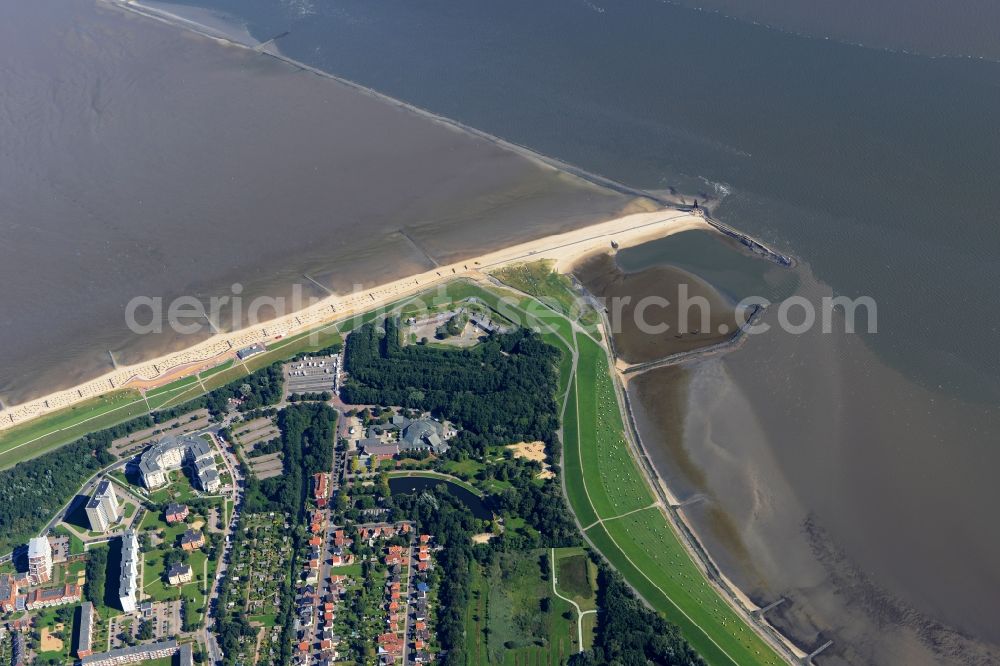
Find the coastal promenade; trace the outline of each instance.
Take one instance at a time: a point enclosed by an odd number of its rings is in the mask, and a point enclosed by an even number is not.
[[[546,237],[461,261],[350,294],[334,294],[296,312],[230,333],[218,334],[187,349],[134,365],[121,366],[106,374],[69,389],[56,392],[22,404],[6,406],[0,413],[0,431],[19,425],[113,391],[130,388],[146,391],[194,374],[233,359],[237,350],[256,343],[268,344],[384,305],[462,276],[472,276],[482,270],[525,259],[551,259],[557,267],[568,265],[581,256],[608,248],[612,240],[622,248],[689,229],[713,229],[701,215],[683,210],[666,209],[653,212],[631,214],[565,233]]]

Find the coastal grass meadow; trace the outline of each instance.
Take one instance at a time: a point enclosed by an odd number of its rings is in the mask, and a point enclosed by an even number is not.
[[[565,316],[574,318],[591,334],[596,332],[601,317],[591,307],[587,306],[573,293],[570,278],[553,270],[553,263],[550,259],[537,261],[508,265],[494,272],[493,276],[505,284],[541,300]]]

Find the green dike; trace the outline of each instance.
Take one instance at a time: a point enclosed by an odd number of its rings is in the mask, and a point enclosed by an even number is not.
[[[183,396],[188,394],[193,390],[201,392],[198,379],[195,375],[190,377],[186,377],[159,388],[147,392],[146,397],[146,401],[150,411],[155,411],[171,404],[178,404],[184,400]]]
[[[775,655],[772,661],[766,660],[771,650],[718,595],[692,561],[658,506],[603,523],[607,531],[634,566],[639,568],[652,583],[663,592],[728,653],[740,663],[782,663]]]
[[[0,431],[0,469],[8,468],[19,462],[32,458],[69,443],[91,432],[103,429],[146,413],[146,405],[139,392],[131,389],[123,389],[83,401],[71,407],[65,408],[22,424]]]
[[[730,607],[710,585],[659,508],[650,506],[654,497],[624,438],[625,431],[608,363],[606,349],[586,334],[577,333],[568,338],[577,347],[578,365],[563,417],[563,473],[567,498],[579,522],[587,529],[585,533],[592,544],[648,603],[681,628],[683,635],[711,666],[774,664],[786,663]],[[605,522],[593,525],[599,518]]]
[[[576,390],[575,380],[571,386],[563,423],[563,465],[562,469],[565,491],[571,507],[581,525],[585,527],[597,522],[598,517],[587,497],[579,448],[579,423],[577,411]]]
[[[649,506],[653,501],[653,497],[644,478],[636,464],[625,439],[624,427],[608,369],[605,351],[588,336],[577,335],[579,357],[577,373],[577,397],[579,404],[579,430],[583,475],[590,501],[600,518],[609,518]]]
[[[230,359],[221,364],[200,373],[198,376],[202,381],[214,375],[229,369],[234,365],[234,360]]]
[[[182,378],[158,388],[152,389],[146,393],[147,401],[163,395],[172,394],[182,389],[197,383],[198,379],[195,375]]]
[[[644,576],[642,571],[631,563],[602,525],[596,525],[585,532],[588,538],[594,545],[637,592],[668,619],[679,627],[684,637],[707,663],[713,665],[721,665],[766,663],[753,658],[740,662],[734,660],[714,642],[710,640],[707,633],[682,613],[676,604]]]

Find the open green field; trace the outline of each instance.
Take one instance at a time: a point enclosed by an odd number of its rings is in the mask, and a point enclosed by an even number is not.
[[[472,563],[472,573],[469,596],[469,602],[466,608],[464,620],[466,643],[466,666],[477,666],[486,662],[488,633],[486,629],[488,614],[488,597],[489,593],[488,582],[479,564]]]
[[[556,597],[551,591],[551,581],[541,576],[541,560],[549,556],[547,550],[540,549],[519,553],[506,553],[491,567],[482,572],[486,580],[479,588],[486,590],[488,610],[488,638],[485,652],[476,663],[513,665],[528,664],[563,665],[570,656],[578,651],[575,611],[569,603]],[[473,603],[482,604],[482,597]]]
[[[192,569],[193,578],[191,582],[180,586],[170,585],[166,580],[164,574],[165,567],[164,560],[166,554],[171,551],[180,550],[179,537],[191,526],[184,521],[170,526],[163,519],[159,512],[149,511],[144,517],[139,529],[163,536],[162,542],[143,555],[142,590],[147,599],[154,601],[166,601],[183,598],[187,607],[193,614],[189,621],[199,627],[203,619],[208,596],[202,590],[207,590],[213,577],[217,563],[209,561],[207,555],[200,549],[189,552],[187,562]],[[198,518],[204,521],[204,515]]]
[[[595,610],[597,606],[597,567],[591,560],[584,549],[579,547],[554,548],[555,571],[557,584],[555,589],[562,595],[573,600],[580,607],[581,611]]]

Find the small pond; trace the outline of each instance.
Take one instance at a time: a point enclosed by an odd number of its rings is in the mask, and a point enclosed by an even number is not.
[[[393,477],[389,479],[389,489],[394,494],[413,494],[432,489],[439,485],[444,485],[448,492],[458,499],[468,507],[475,517],[486,520],[490,520],[493,514],[487,505],[487,501],[479,497],[467,489],[453,482],[440,478],[411,476],[407,477]]]

